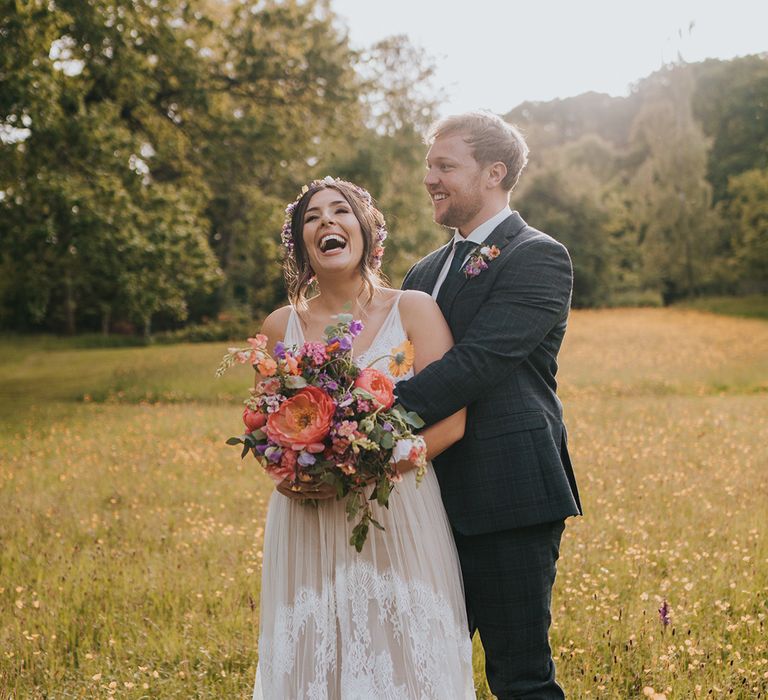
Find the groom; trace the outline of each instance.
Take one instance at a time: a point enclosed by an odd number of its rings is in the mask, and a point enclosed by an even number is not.
[[[435,469],[460,556],[471,633],[478,629],[486,653],[486,671],[490,688],[500,700],[563,698],[549,648],[550,601],[565,518],[582,513],[556,388],[557,355],[566,329],[572,290],[572,266],[566,249],[551,237],[531,227],[509,205],[509,195],[527,161],[528,148],[520,133],[500,118],[486,113],[469,113],[442,119],[431,127],[424,182],[433,204],[435,222],[455,230],[452,240],[417,263],[406,275],[402,288],[426,291],[437,300],[457,343],[444,357],[395,387],[399,401],[431,425],[467,405],[468,413],[465,437],[435,460]]]

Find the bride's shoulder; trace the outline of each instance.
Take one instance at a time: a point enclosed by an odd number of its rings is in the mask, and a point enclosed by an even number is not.
[[[261,333],[267,336],[270,341],[269,348],[278,340],[284,337],[289,318],[292,310],[290,304],[277,309],[269,314],[264,320],[261,329]]]
[[[399,302],[399,308],[400,314],[405,326],[426,323],[428,323],[436,318],[442,318],[442,314],[435,300],[427,293],[416,290],[405,290],[400,293]]]

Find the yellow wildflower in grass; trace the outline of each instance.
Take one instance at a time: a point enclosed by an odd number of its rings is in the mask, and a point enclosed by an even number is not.
[[[410,340],[406,339],[398,346],[391,350],[391,357],[388,368],[391,375],[395,377],[400,377],[406,374],[412,368],[414,360],[414,348]]]

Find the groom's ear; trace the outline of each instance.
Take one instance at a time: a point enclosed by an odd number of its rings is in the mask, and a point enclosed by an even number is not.
[[[502,162],[498,161],[490,164],[488,171],[487,184],[489,189],[493,189],[498,186],[499,186],[506,176],[508,171],[506,165]]]

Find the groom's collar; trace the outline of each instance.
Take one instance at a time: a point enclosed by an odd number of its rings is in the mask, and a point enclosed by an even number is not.
[[[474,229],[466,238],[461,235],[457,229],[454,230],[453,242],[470,241],[477,244],[483,243],[499,224],[506,219],[512,214],[511,208],[507,205],[500,211]]]

